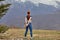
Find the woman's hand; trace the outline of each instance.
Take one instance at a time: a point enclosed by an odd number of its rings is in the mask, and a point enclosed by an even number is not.
[[[28,25],[29,24],[24,23],[24,27],[25,29]]]

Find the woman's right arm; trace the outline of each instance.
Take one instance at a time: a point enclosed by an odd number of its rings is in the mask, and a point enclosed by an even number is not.
[[[26,16],[25,19],[25,27],[28,26],[28,22]]]
[[[27,18],[25,16],[25,24],[27,24]]]

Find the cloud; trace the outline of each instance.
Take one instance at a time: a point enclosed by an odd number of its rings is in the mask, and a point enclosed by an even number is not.
[[[55,7],[57,7],[59,5],[55,2],[58,1],[60,2],[60,0],[11,0],[9,1],[14,1],[20,3],[18,2],[23,2],[23,3],[27,1],[29,1],[35,4],[35,5],[39,5],[37,4],[41,3],[54,6]]]
[[[27,0],[14,0],[20,2],[25,2]]]
[[[60,2],[60,0],[55,0],[58,1]]]
[[[48,4],[53,0],[16,0],[14,1],[19,1],[23,2],[30,1],[34,3],[35,4],[43,3]]]
[[[56,5],[56,2],[53,0],[32,0],[34,1],[30,0],[32,2],[37,5],[40,3],[46,4],[49,5]]]

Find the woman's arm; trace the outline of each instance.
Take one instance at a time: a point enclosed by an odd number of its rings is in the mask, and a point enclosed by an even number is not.
[[[32,23],[32,18],[31,16],[28,22],[28,23]]]
[[[28,21],[26,17],[25,18],[25,26],[28,26]]]

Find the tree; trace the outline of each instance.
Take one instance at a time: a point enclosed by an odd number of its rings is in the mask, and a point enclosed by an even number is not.
[[[0,19],[4,16],[9,8],[9,6],[12,4],[1,4],[0,7]],[[0,2],[4,1],[5,0],[0,0]]]

